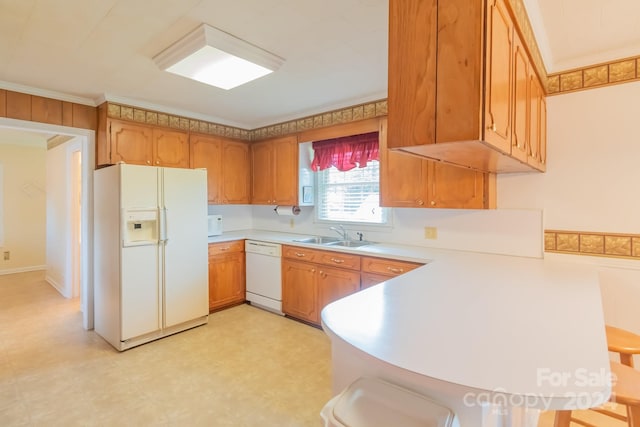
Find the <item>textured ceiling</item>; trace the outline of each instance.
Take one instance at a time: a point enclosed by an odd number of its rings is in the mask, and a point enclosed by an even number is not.
[[[307,115],[386,97],[387,77],[387,0],[0,0],[0,80],[3,87],[27,87],[54,91],[95,104],[106,99],[251,129]],[[640,53],[640,0],[524,0],[548,70],[552,72]],[[225,91],[160,71],[151,58],[202,22],[221,29],[285,58],[287,62],[277,72],[230,91]]]
[[[637,55],[640,55],[640,0],[523,0],[548,72],[557,72]]]

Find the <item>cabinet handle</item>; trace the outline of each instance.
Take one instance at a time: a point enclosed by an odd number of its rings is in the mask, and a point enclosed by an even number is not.
[[[330,260],[335,263],[337,264],[341,264],[345,262],[344,259],[340,259],[332,258]]]
[[[403,273],[404,271],[404,269],[400,268],[396,268],[392,267],[388,266],[390,267],[387,267],[387,270],[393,273]]]
[[[148,160],[145,162],[149,165],[152,163],[150,162],[152,161]]]
[[[312,273],[315,273],[316,269],[315,271],[315,268],[313,268],[309,271]]]
[[[424,205],[424,201],[422,200],[417,200],[417,204],[420,206]]]
[[[497,130],[497,127],[495,123],[493,123],[493,124],[487,127],[487,129],[492,130],[494,132],[498,131]]]
[[[436,204],[436,202],[435,201],[431,201],[430,204],[431,206],[435,206]]]
[[[298,257],[305,257],[306,255],[306,254],[298,252],[297,252],[294,254]]]
[[[219,249],[222,251],[226,251],[230,249],[229,247],[223,247]]]

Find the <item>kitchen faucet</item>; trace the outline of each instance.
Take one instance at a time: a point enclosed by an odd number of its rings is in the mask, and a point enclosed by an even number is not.
[[[337,227],[333,226],[329,227],[329,228],[337,233],[341,236],[343,240],[349,240],[349,238],[348,234],[343,225],[338,225]]]

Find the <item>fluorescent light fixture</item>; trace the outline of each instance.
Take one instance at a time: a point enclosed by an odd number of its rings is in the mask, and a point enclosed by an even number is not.
[[[208,25],[203,24],[157,55],[153,59],[161,69],[176,74],[227,90],[238,86],[268,74],[276,70],[284,63],[284,59],[259,48],[247,42]]]

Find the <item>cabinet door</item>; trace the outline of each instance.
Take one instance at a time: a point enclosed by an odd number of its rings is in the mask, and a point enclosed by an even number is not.
[[[222,203],[235,204],[248,204],[250,201],[250,170],[249,147],[247,143],[231,141],[224,141],[222,145],[222,171],[221,194]]]
[[[411,146],[435,143],[436,133],[436,57],[438,34],[437,1],[409,0],[389,0],[389,7],[388,110],[389,130],[389,147]]]
[[[111,121],[109,133],[110,143],[110,164],[115,164],[121,161],[128,164],[151,165],[153,156],[153,134],[152,129],[146,126],[124,122],[115,121]]]
[[[319,312],[327,305],[339,299],[359,291],[360,287],[360,272],[352,271],[331,267],[320,266],[317,274],[318,280],[318,310]]]
[[[504,0],[489,0],[487,15],[487,50],[485,84],[485,140],[503,152],[509,154],[511,149],[511,126],[512,114],[511,110],[512,104],[511,98],[512,78],[513,25],[507,9]]]
[[[164,167],[170,167],[189,168],[189,141],[187,132],[173,131],[165,129],[153,128],[153,151],[154,165]]]
[[[386,121],[382,119],[379,135],[380,169],[380,205],[384,207],[424,207],[428,199],[427,189],[428,171],[428,162],[418,157],[403,153],[389,150],[387,146],[387,128]]]
[[[546,99],[541,88],[540,91],[541,94],[540,99],[540,136],[539,134],[540,142],[540,170],[545,171],[546,169],[547,142],[547,114]]]
[[[274,165],[273,173],[275,177],[274,190],[274,203],[280,205],[296,205],[298,201],[298,148],[297,137],[293,136],[290,137],[280,138],[271,141],[274,152]]]
[[[436,162],[431,162],[430,167],[429,179],[430,185],[429,207],[441,208],[464,209],[481,209],[485,207],[485,185],[486,174],[468,169],[448,165]]]
[[[245,299],[245,258],[243,252],[237,252],[219,255],[209,256],[209,306],[210,310],[216,309],[233,304],[242,303]]]
[[[274,185],[273,162],[273,150],[270,142],[260,142],[251,144],[251,168],[252,176],[251,183],[251,203],[264,205],[273,204],[273,191]]]
[[[528,57],[523,44],[514,31],[514,88],[513,119],[511,156],[525,163],[527,162],[529,150],[529,132],[530,118],[529,63]]]
[[[530,93],[530,127],[529,131],[530,147],[528,155],[528,163],[540,170],[544,172],[545,168],[544,164],[546,153],[546,103],[541,85],[535,73],[530,72],[528,81]]]
[[[376,285],[394,277],[392,276],[387,276],[379,274],[365,272],[361,272],[361,289],[365,289],[372,286]]]
[[[190,135],[190,168],[207,168],[207,191],[209,204],[215,204],[220,203],[220,176],[222,168],[221,151],[221,147],[222,143],[220,139],[215,137],[200,135]]]
[[[317,298],[317,288],[316,277],[317,269],[314,264],[300,262],[287,260],[282,260],[282,308],[284,313],[296,318],[315,323],[319,322]]]

